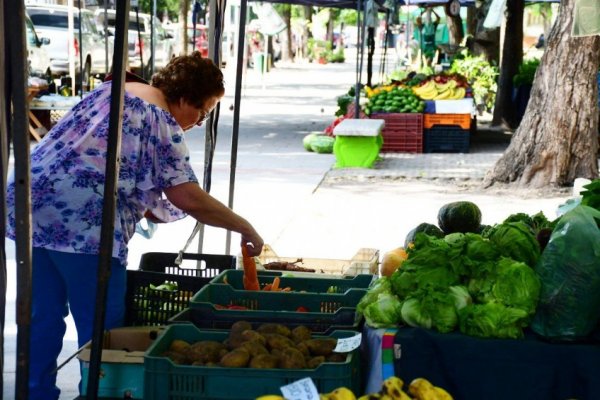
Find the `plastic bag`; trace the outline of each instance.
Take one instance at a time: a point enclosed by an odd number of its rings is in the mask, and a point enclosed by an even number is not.
[[[586,339],[596,326],[600,317],[600,230],[598,226],[600,222],[600,211],[586,206],[578,206],[561,217],[536,267],[541,283],[540,299],[531,326],[534,332],[548,339],[570,341]]]
[[[136,224],[135,231],[142,236],[147,239],[151,239],[153,236],[158,227],[159,226],[155,223],[145,218],[141,220]]]

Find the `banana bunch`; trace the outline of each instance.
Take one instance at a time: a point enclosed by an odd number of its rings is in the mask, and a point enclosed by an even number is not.
[[[465,98],[466,90],[462,87],[457,87],[457,82],[451,79],[444,83],[435,82],[434,80],[430,80],[421,86],[413,88],[414,93],[422,99],[427,100],[453,100]]]

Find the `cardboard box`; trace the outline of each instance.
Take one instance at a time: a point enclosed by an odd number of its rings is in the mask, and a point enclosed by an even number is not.
[[[143,399],[144,377],[144,354],[163,329],[162,327],[125,327],[113,329],[105,333],[101,361],[98,397],[107,397]],[[86,395],[89,376],[89,363],[92,345],[90,340],[78,356],[82,364],[82,395]]]

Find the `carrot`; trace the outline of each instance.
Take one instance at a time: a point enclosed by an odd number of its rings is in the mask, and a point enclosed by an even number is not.
[[[244,273],[243,278],[244,290],[260,290],[260,288],[257,276],[256,264],[254,258],[248,255],[246,246],[242,246],[242,251],[243,267]]]
[[[272,289],[272,284],[267,284],[261,289],[264,291],[271,291]]]
[[[271,290],[273,291],[277,291],[282,290],[279,287],[280,282],[280,278],[278,277],[274,277]]]

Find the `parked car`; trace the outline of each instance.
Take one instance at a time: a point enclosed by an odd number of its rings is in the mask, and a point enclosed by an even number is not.
[[[105,35],[98,31],[91,10],[81,9],[81,37],[79,31],[79,8],[72,7],[74,30],[73,28],[72,48],[69,48],[68,27],[68,6],[45,4],[41,5],[26,5],[27,11],[37,31],[41,36],[51,38],[46,50],[49,54],[52,73],[58,76],[69,75],[69,58],[72,57],[75,67],[76,82],[78,82],[82,70],[84,90],[91,87],[91,78],[95,75],[104,76],[110,69],[113,50],[113,41],[109,39],[108,60],[108,71],[107,67],[107,55],[105,47]],[[82,54],[83,68],[81,69],[80,54]]]
[[[36,76],[48,80],[52,78],[52,73],[50,63],[50,58],[46,49],[47,45],[50,43],[50,39],[46,37],[38,37],[33,23],[27,14],[25,18],[27,44],[29,76]]]
[[[149,14],[130,12],[128,36],[128,65],[132,72],[149,78],[150,74],[151,58],[151,20],[152,16]],[[158,18],[154,17],[153,21],[153,25],[155,32],[154,40],[155,54],[154,66],[155,70],[164,67],[170,60],[175,55],[172,42],[173,36],[165,30],[162,24]],[[108,24],[108,29],[113,34],[116,20],[116,10],[107,10]],[[104,26],[104,9],[99,9],[95,11],[96,23],[100,26]]]

